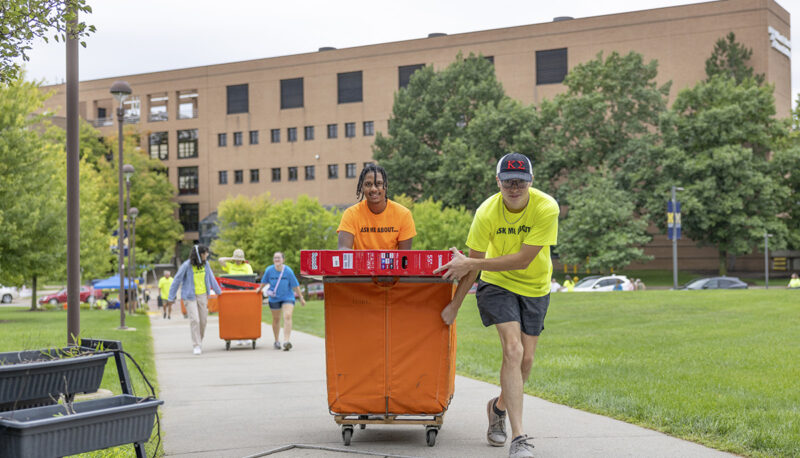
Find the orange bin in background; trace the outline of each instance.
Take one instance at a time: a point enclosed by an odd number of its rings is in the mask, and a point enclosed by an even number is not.
[[[326,364],[329,409],[342,429],[343,442],[348,446],[355,425],[380,424],[417,424],[425,426],[428,446],[433,446],[445,412],[454,393],[456,342],[455,325],[446,326],[439,315],[452,298],[453,284],[440,278],[428,277],[340,277],[324,276]]]
[[[230,340],[252,340],[252,348],[255,349],[257,339],[261,337],[261,323],[262,301],[261,293],[254,290],[223,290],[218,299],[219,323],[219,338],[226,341],[226,350],[230,349]]]
[[[214,313],[218,312],[218,295],[214,294],[210,294],[208,297],[207,308],[209,313]],[[184,303],[183,299],[180,299],[181,311],[184,317],[188,317],[187,311]]]

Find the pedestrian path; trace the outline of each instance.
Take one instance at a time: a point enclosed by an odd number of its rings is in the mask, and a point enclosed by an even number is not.
[[[325,378],[325,352],[323,339],[296,331],[292,333],[293,351],[285,352],[272,349],[272,328],[262,323],[262,337],[255,348],[233,345],[228,352],[219,337],[217,316],[210,316],[201,356],[192,355],[188,321],[177,312],[170,321],[151,315],[160,396],[165,402],[162,411],[162,435],[166,455],[170,457],[245,457],[275,451],[271,456],[282,458],[297,457],[386,456],[439,457],[506,457],[509,449],[489,447],[485,442],[487,400],[498,394],[498,386],[456,376],[455,394],[434,447],[427,447],[423,426],[370,425],[364,430],[356,429],[350,447],[342,445],[340,429],[328,411]],[[526,396],[524,421],[528,434],[534,437],[536,457],[721,457],[730,455],[637,426]],[[302,444],[313,448],[290,447],[294,444]]]

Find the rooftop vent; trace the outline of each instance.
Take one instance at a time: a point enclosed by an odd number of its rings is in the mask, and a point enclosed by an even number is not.
[[[574,17],[568,16],[561,16],[553,18],[553,22],[558,22],[572,20],[574,19]]]
[[[332,47],[327,46],[325,47],[320,47],[318,50],[319,52],[326,51],[336,50],[338,48]]]
[[[446,36],[448,35],[445,33],[429,33],[428,36],[428,38],[432,38]]]

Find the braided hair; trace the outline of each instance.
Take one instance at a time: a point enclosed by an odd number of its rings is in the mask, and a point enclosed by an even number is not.
[[[196,244],[192,248],[189,257],[191,265],[198,267],[202,267],[204,264],[201,255],[203,253],[208,253],[208,248],[203,245]]]
[[[364,196],[363,186],[363,182],[367,174],[374,173],[376,177],[381,176],[383,180],[383,189],[387,191],[387,181],[388,183],[386,172],[384,168],[380,166],[373,163],[369,163],[364,166],[361,172],[357,186],[357,190],[356,195],[358,201],[363,200]],[[385,197],[388,202],[388,193]]]

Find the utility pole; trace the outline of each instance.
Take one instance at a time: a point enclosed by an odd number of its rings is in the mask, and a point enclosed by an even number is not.
[[[678,286],[677,248],[677,242],[680,225],[680,213],[678,207],[678,203],[676,199],[676,191],[683,191],[682,187],[671,186],[671,197],[668,222],[668,233],[672,241],[673,273],[673,288],[677,290]]]

